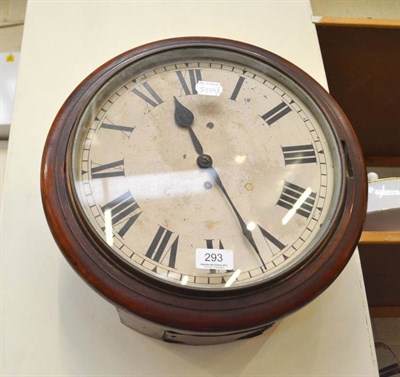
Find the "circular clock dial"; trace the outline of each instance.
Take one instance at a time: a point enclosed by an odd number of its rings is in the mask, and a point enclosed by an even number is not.
[[[85,224],[119,265],[172,285],[203,290],[224,290],[250,286],[288,274],[316,253],[332,230],[341,207],[342,173],[343,169],[334,133],[319,108],[300,86],[277,70],[241,53],[208,47],[196,47],[159,52],[125,65],[111,74],[106,83],[93,95],[76,125],[70,148],[71,181],[76,202]]]

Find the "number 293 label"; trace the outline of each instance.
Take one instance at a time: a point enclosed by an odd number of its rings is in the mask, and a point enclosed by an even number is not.
[[[197,248],[196,251],[196,268],[201,269],[208,269],[229,270],[233,270],[233,250],[217,249],[209,249]]]

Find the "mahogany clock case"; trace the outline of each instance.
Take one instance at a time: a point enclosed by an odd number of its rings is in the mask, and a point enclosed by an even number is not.
[[[59,247],[68,261],[80,276],[95,290],[123,311],[163,327],[196,334],[232,334],[266,326],[302,307],[315,298],[333,282],[348,262],[357,244],[362,228],[366,211],[367,183],[361,149],[347,118],[333,99],[319,84],[299,68],[273,53],[245,43],[217,38],[201,37],[188,37],[159,41],[135,48],[118,56],[101,66],[81,83],[65,102],[53,123],[43,153],[41,173],[41,190],[44,209],[49,226]],[[340,156],[341,192],[339,203],[328,234],[315,248],[312,254],[293,269],[275,279],[247,287],[216,291],[199,290],[188,287],[179,287],[154,279],[139,271],[128,267],[112,254],[83,218],[81,210],[77,204],[71,180],[71,148],[76,125],[91,99],[110,78],[129,65],[135,64],[145,58],[162,52],[186,48],[212,48],[242,54],[269,66],[294,82],[310,98],[331,127]]]

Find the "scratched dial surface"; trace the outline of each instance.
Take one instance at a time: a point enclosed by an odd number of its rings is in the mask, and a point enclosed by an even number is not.
[[[332,132],[317,107],[297,85],[272,68],[267,69],[255,60],[238,54],[205,48],[170,51],[146,58],[117,73],[93,98],[78,123],[72,146],[73,186],[78,206],[88,227],[101,239],[109,253],[123,265],[169,284],[204,290],[217,290],[241,288],[273,279],[289,272],[314,254],[329,232],[339,199],[341,183],[339,155]],[[201,145],[203,154],[212,157],[212,167],[200,167],[198,163],[199,152],[193,140],[193,134]],[[183,111],[193,116],[190,126],[182,127],[176,119],[176,114]]]

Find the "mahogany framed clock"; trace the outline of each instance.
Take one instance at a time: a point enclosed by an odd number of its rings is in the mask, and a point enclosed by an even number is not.
[[[366,209],[366,175],[359,144],[346,117],[329,94],[299,68],[270,52],[242,42],[208,37],[187,37],[159,41],[130,50],[105,63],[82,82],[65,102],[53,123],[43,153],[41,183],[43,205],[51,232],[67,260],[86,282],[117,307],[122,322],[142,333],[170,342],[190,344],[211,344],[251,337],[261,333],[274,322],[309,303],[333,282],[348,262],[359,239]]]

